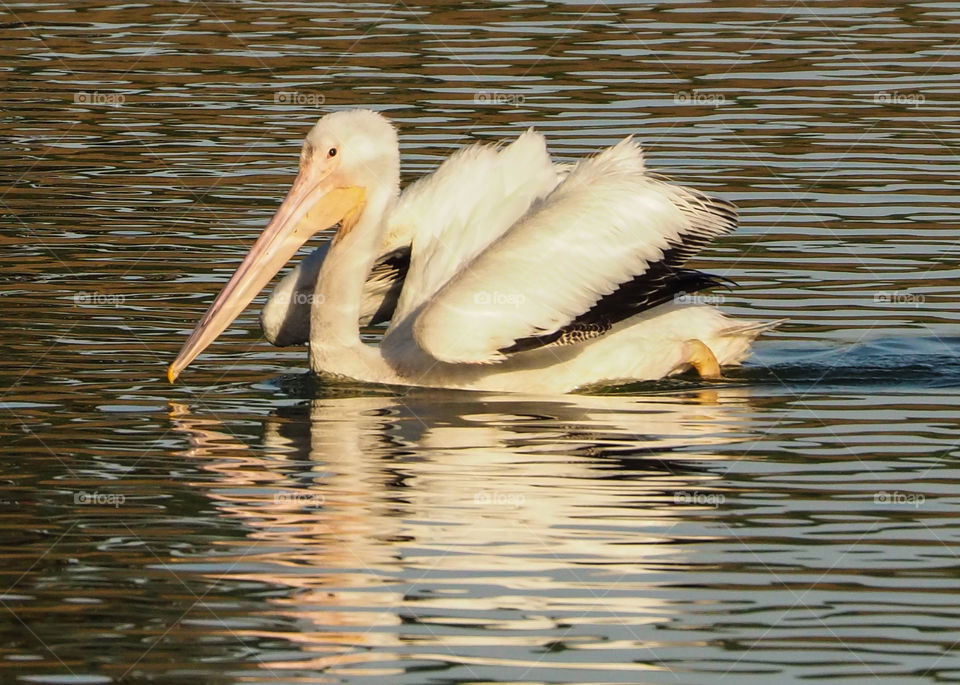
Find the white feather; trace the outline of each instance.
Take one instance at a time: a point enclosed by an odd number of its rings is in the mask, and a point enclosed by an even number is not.
[[[547,151],[544,137],[531,129],[498,152],[496,146],[477,144],[459,151],[443,163],[436,172],[410,186],[403,194],[390,220],[388,233],[405,233],[412,236],[412,249],[409,273],[399,300],[392,328],[398,327],[480,252],[494,242],[522,216],[533,203],[546,195],[556,186],[558,177]]]
[[[640,147],[629,139],[577,165],[564,180],[535,210],[503,234],[500,239],[452,277],[425,306],[414,323],[413,334],[419,346],[436,359],[452,363],[491,363],[505,358],[498,350],[524,337],[556,331],[625,282],[642,273],[670,247],[681,243],[681,234],[699,229],[675,200],[688,196],[645,174]]]

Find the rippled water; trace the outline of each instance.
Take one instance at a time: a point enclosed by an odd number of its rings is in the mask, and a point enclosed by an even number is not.
[[[959,3],[859,4],[831,2],[608,4],[555,3],[89,2],[0,4],[3,260],[0,266],[0,456],[0,681],[38,683],[152,682],[547,683],[767,683],[799,680],[960,681],[960,471],[957,238]],[[533,123],[546,132],[558,159],[569,159],[635,132],[652,167],[739,204],[743,228],[707,251],[697,264],[737,280],[739,288],[712,294],[729,313],[790,322],[763,340],[750,364],[719,385],[679,380],[633,387],[613,395],[557,398],[319,386],[305,377],[306,352],[263,343],[252,308],[174,387],[164,381],[165,365],[271,214],[292,178],[301,139],[320,113],[351,104],[383,109],[399,123],[408,180],[465,142],[512,136]]]

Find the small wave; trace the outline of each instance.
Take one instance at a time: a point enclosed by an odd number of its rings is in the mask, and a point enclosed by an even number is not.
[[[819,386],[901,386],[946,387],[960,384],[960,338],[919,337],[883,337],[852,344],[824,343],[777,343],[758,346],[754,355],[743,368],[729,370],[729,379],[764,384],[774,382],[788,386],[815,384]]]

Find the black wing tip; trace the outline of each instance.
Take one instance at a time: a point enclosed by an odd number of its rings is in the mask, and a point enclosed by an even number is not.
[[[705,286],[705,288],[716,287],[721,287],[729,290],[740,285],[734,280],[728,277],[710,273],[702,272],[697,272],[706,280],[710,282],[710,285]]]
[[[613,292],[601,297],[586,311],[558,330],[515,340],[513,344],[499,349],[501,354],[514,354],[549,346],[578,344],[603,335],[615,324],[651,308],[664,304],[682,294],[690,294],[714,287],[732,288],[738,284],[726,277],[684,268],[685,263],[711,241],[720,236],[734,231],[739,226],[739,213],[735,204],[725,199],[708,195],[698,190],[672,184],[665,178],[652,176],[667,186],[677,209],[684,215],[688,224],[662,253],[659,260],[648,264],[646,270],[632,279],[620,284]]]
[[[623,284],[615,291],[597,301],[588,311],[574,319],[571,323],[555,331],[518,339],[512,344],[497,350],[502,354],[508,355],[551,346],[565,346],[578,344],[602,336],[616,324],[637,314],[674,300],[683,295],[688,295],[715,287],[731,288],[737,285],[735,281],[724,276],[688,269],[666,267],[660,262],[661,269],[654,277],[649,271],[633,280]]]

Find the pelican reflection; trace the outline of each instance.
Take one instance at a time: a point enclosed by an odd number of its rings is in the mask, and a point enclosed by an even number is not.
[[[676,538],[689,523],[689,508],[708,506],[676,493],[722,493],[724,468],[737,456],[737,444],[750,436],[748,397],[738,388],[650,397],[606,396],[565,396],[554,399],[424,390],[397,396],[324,397],[279,410],[263,421],[260,440],[239,440],[228,424],[184,406],[173,407],[172,425],[190,441],[186,453],[216,477],[197,484],[225,517],[245,523],[248,539],[223,541],[238,557],[229,577],[265,586],[262,611],[278,624],[269,634],[298,644],[296,659],[270,663],[271,669],[322,669],[383,677],[402,672],[408,658],[523,665],[499,653],[506,629],[512,643],[537,647],[561,626],[571,645],[612,617],[640,624],[668,621],[671,612],[647,581],[685,555]],[[616,669],[625,664],[597,664],[584,652],[584,667]],[[617,580],[617,594],[596,590]],[[656,667],[632,662],[631,669]]]

